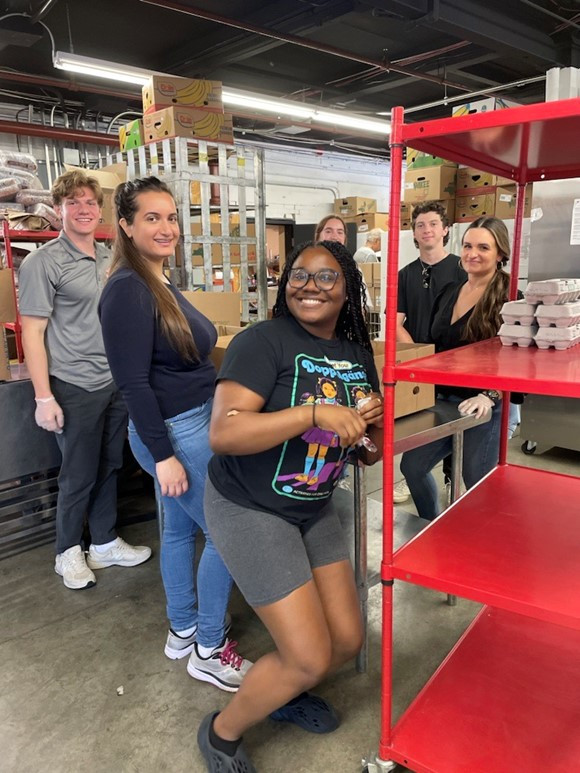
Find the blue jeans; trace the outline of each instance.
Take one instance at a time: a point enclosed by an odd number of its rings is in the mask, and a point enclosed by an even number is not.
[[[439,513],[438,489],[431,471],[437,464],[452,452],[452,437],[446,437],[403,454],[401,462],[401,471],[405,477],[420,517],[430,521],[435,519]],[[489,422],[470,429],[464,432],[463,477],[465,485],[469,489],[496,466],[499,458],[499,448],[501,413],[501,401],[492,410],[492,415]],[[445,399],[458,405],[463,399],[451,397]]]
[[[187,492],[179,497],[161,497],[164,511],[163,535],[161,549],[161,571],[167,602],[167,614],[173,631],[181,631],[198,625],[197,640],[204,647],[216,647],[223,641],[225,616],[232,584],[232,578],[213,544],[207,529],[203,508],[204,488],[208,462],[212,455],[208,437],[212,403],[210,399],[204,404],[165,421],[169,437],[177,457],[187,472],[189,487]],[[134,456],[143,469],[154,477],[157,485],[154,460],[137,433],[133,424],[129,421],[129,440]],[[195,549],[196,535],[200,528],[205,536],[205,544],[199,563],[196,583],[195,572]]]

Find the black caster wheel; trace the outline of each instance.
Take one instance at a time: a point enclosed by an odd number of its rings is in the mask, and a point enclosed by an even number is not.
[[[531,441],[524,441],[521,447],[522,452],[527,455],[531,455],[535,453],[537,446],[535,442]]]

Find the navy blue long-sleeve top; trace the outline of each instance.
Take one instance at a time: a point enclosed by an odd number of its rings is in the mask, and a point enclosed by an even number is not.
[[[174,453],[165,424],[165,420],[201,405],[214,394],[216,371],[209,357],[217,339],[217,333],[212,323],[192,306],[174,286],[167,285],[168,292],[173,293],[190,326],[200,356],[199,361],[186,361],[172,346],[161,330],[152,294],[143,279],[131,269],[119,269],[107,282],[100,299],[99,310],[106,353],[113,377],[127,404],[130,416],[141,439],[157,462],[170,457]]]

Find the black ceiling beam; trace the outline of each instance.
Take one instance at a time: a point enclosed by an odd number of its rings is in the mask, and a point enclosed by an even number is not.
[[[231,28],[219,27],[214,34],[207,37],[203,49],[198,49],[192,57],[190,44],[179,47],[162,63],[162,67],[179,74],[201,67],[207,72],[211,72],[219,67],[239,62],[267,52],[286,43],[272,38],[259,37],[251,33],[242,32],[232,33]],[[288,3],[284,0],[270,4],[260,12],[246,17],[245,21],[255,25],[268,27],[283,34],[308,34],[352,11],[354,7],[354,0],[339,0],[320,11],[304,10],[288,15]]]
[[[511,17],[506,13],[507,7],[505,3],[502,10],[494,8],[490,2],[483,3],[472,0],[373,0],[367,3],[363,0],[368,5],[386,12],[395,12],[415,15],[409,18],[414,23],[427,26],[434,31],[453,35],[501,52],[507,49],[520,55],[524,54],[551,65],[564,64],[561,48],[556,45],[548,34],[540,31],[521,19]]]

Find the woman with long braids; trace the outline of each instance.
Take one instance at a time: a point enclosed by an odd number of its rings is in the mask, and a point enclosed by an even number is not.
[[[242,733],[268,716],[276,721],[291,722],[311,732],[326,733],[338,727],[338,717],[326,701],[306,691],[359,652],[363,638],[356,588],[348,550],[331,497],[348,455],[355,449],[367,465],[379,460],[382,443],[383,403],[366,325],[362,276],[349,252],[338,241],[302,244],[290,255],[283,271],[272,319],[252,326],[234,338],[219,372],[209,438],[215,454],[210,461],[204,508],[211,536],[242,593],[271,634],[276,648],[253,664],[235,697],[222,711],[207,715],[200,727],[197,740],[210,773],[252,773],[255,769],[241,745]],[[326,449],[322,460],[307,457],[323,441]]]
[[[236,642],[227,638],[226,610],[233,580],[208,535],[203,508],[203,493],[208,461],[211,455],[208,437],[216,370],[208,358],[217,338],[215,327],[185,299],[163,274],[164,261],[173,254],[179,234],[176,205],[168,187],[153,176],[121,184],[115,192],[117,230],[111,274],[101,297],[100,312],[106,352],[113,376],[126,401],[130,415],[129,434],[131,448],[139,464],[154,477],[163,504],[164,518],[161,552],[161,568],[170,625],[164,652],[170,659],[190,658],[186,669],[191,676],[231,692],[237,690],[251,663],[235,652]],[[195,539],[199,529],[205,534],[205,544],[195,576]]]
[[[510,252],[509,235],[504,222],[494,217],[481,217],[470,224],[462,239],[461,262],[468,279],[448,285],[435,300],[431,318],[431,338],[438,352],[448,350],[493,337],[497,334],[501,325],[500,311],[504,302],[508,300],[509,274],[502,269],[508,262]],[[464,434],[463,477],[466,487],[470,488],[495,467],[498,461],[502,394],[494,390],[483,390],[438,386],[438,398],[457,404],[460,413],[481,416],[491,412],[490,422],[468,429]],[[432,521],[439,513],[437,486],[431,472],[435,465],[451,453],[452,440],[450,436],[405,453],[401,462],[401,470],[407,482],[420,517]]]

